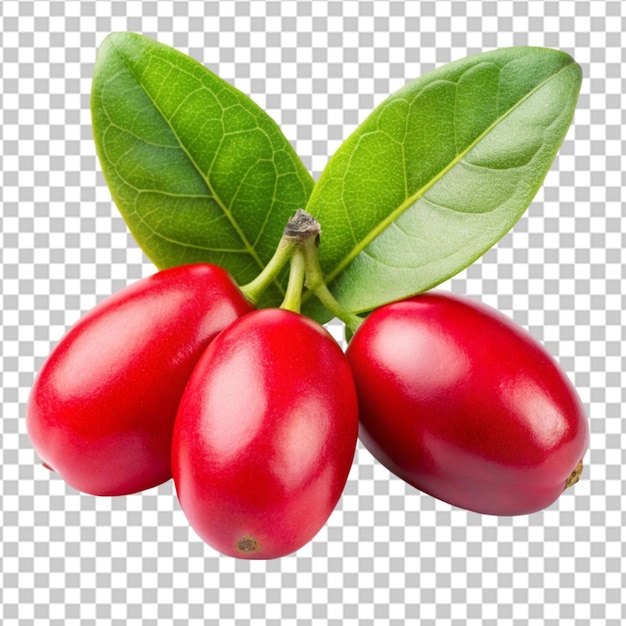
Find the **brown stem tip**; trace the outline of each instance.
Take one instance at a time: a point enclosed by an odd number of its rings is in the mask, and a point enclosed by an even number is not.
[[[284,237],[293,241],[302,242],[314,236],[318,240],[321,230],[319,222],[311,215],[302,209],[298,209],[295,214],[288,222],[284,229],[283,234]]]
[[[565,489],[569,488],[578,482],[581,476],[583,469],[583,464],[582,460],[580,460],[570,475],[566,482]]]

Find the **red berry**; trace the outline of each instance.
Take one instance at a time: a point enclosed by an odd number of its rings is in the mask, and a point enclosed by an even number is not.
[[[196,264],[164,270],[128,286],[99,304],[76,324],[59,343],[45,363],[34,384],[27,409],[27,426],[30,439],[45,465],[55,469],[73,488],[95,495],[123,495],[153,487],[171,478],[171,440],[175,416],[182,393],[195,364],[210,341],[219,331],[252,308],[223,268],[206,264]]]
[[[350,368],[341,349],[324,328],[309,319],[289,311],[277,309],[262,309],[244,316],[217,336],[205,352],[194,371],[183,397],[176,420],[172,450],[174,480],[181,506],[192,526],[204,541],[222,553],[240,558],[271,559],[291,553],[312,539],[330,516],[345,486],[355,451],[358,429],[357,399]]]
[[[361,441],[381,463],[409,484],[450,504],[481,513],[504,515],[526,514],[546,508],[559,497],[574,471],[573,481],[588,444],[588,424],[578,395],[554,361],[532,337],[502,315],[471,300],[441,293],[429,293],[382,307],[371,314],[355,334],[347,351],[358,391]]]

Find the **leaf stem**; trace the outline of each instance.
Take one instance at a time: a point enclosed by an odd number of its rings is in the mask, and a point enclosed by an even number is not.
[[[285,296],[280,308],[292,311],[296,313],[300,313],[303,287],[305,279],[305,261],[304,252],[300,245],[291,257],[289,278]]]
[[[284,236],[283,235],[271,259],[258,276],[253,280],[240,288],[247,299],[256,304],[261,295],[274,280],[285,265],[290,259],[294,253],[297,247],[297,242]]]

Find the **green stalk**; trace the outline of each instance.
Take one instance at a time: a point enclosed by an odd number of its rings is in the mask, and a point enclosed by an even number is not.
[[[291,258],[289,278],[285,296],[280,308],[292,311],[296,313],[300,313],[302,296],[302,291],[304,286],[305,276],[305,260],[304,253],[300,245],[298,246]]]
[[[319,261],[316,238],[311,237],[302,242],[302,246],[304,251],[306,280],[305,285],[321,302],[329,311],[343,322],[347,327],[352,335],[354,334],[363,321],[362,318],[344,309],[334,297],[326,285]]]
[[[255,305],[263,293],[267,288],[276,278],[282,269],[292,256],[297,247],[297,243],[291,239],[283,236],[280,241],[273,256],[259,275],[253,280],[240,288],[247,299]]]
[[[320,233],[320,226],[316,219],[304,210],[299,209],[286,225],[281,239],[273,256],[260,274],[254,280],[240,288],[246,297],[255,304],[265,290],[276,278],[287,262],[291,261],[288,284],[285,296],[280,308],[300,313],[303,296],[302,292],[305,285],[331,313],[345,323],[352,336],[364,319],[343,308],[327,287],[319,261],[317,249]]]

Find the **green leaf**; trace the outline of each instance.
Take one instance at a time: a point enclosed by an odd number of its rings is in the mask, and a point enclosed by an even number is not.
[[[287,221],[297,209],[306,206],[314,181],[274,121],[248,97],[188,56],[143,36],[131,33],[114,33],[106,38],[99,49],[92,84],[92,112],[94,136],[102,169],[114,200],[137,242],[157,267],[163,268],[196,262],[211,262],[225,267],[240,285],[253,280],[272,256]],[[261,299],[260,306],[280,305],[286,280],[282,281]]]
[[[530,47],[504,49],[472,56],[442,67],[410,83],[379,105],[334,154],[314,189],[306,209],[323,225],[319,259],[333,295],[351,312],[361,312],[427,290],[468,266],[509,231],[531,202],[549,170],[571,122],[581,83],[581,70],[571,57],[560,51]]]

